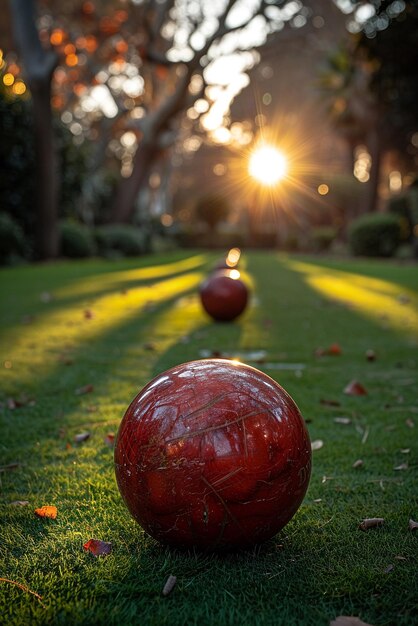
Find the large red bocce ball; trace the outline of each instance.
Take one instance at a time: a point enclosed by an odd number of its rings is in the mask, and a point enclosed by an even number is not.
[[[200,297],[202,305],[206,312],[216,321],[232,321],[244,311],[248,300],[248,291],[247,287],[240,277],[240,273],[235,269],[229,270],[219,270],[207,278],[200,287]]]
[[[115,470],[119,489],[130,512],[148,534],[163,543],[177,547],[216,550],[227,550],[248,547],[271,538],[291,519],[302,502],[308,486],[311,468],[311,450],[309,437],[302,417],[294,401],[282,387],[267,375],[250,366],[222,359],[207,359],[181,364],[157,376],[133,400],[122,419],[115,448]]]

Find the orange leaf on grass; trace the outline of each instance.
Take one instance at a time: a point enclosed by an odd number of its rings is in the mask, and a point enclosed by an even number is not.
[[[328,355],[331,356],[338,356],[342,354],[342,350],[340,345],[336,342],[334,342],[327,348],[317,347],[314,353],[315,357],[320,357]]]
[[[332,343],[328,348],[326,352],[327,352],[328,355],[337,356],[342,354],[342,351],[341,346],[337,343]]]
[[[91,539],[85,543],[83,547],[86,551],[90,551],[94,556],[106,556],[110,554],[112,550],[112,543],[96,539]]]
[[[57,507],[52,505],[45,505],[41,507],[36,509],[35,509],[34,513],[39,517],[43,518],[56,519],[58,511],[57,512]]]
[[[352,380],[344,389],[344,393],[347,395],[357,396],[366,395],[368,393],[364,386],[359,382],[355,380]]]

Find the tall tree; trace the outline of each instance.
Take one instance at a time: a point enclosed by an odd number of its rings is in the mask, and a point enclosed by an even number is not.
[[[34,0],[10,0],[14,31],[14,35],[23,63],[26,80],[32,94],[36,166],[36,186],[37,192],[35,200],[37,217],[35,238],[37,255],[43,259],[56,257],[58,251],[58,173],[57,154],[52,123],[51,98],[51,80],[58,61],[57,56],[53,50],[44,48],[41,43],[36,25],[36,8]]]
[[[37,91],[36,73],[31,71],[31,56],[44,70],[41,83],[44,109],[48,82],[56,62],[50,46],[59,58],[52,84],[52,104],[73,134],[76,145],[90,139],[93,149],[90,173],[99,172],[103,165],[116,157],[122,177],[111,212],[112,221],[131,221],[141,187],[148,185],[150,169],[155,160],[167,154],[167,150],[175,141],[185,114],[195,102],[203,101],[198,114],[209,115],[214,108],[219,113],[219,92],[225,101],[235,96],[230,84],[222,86],[214,96],[208,93],[217,82],[216,73],[208,80],[207,73],[216,62],[235,52],[245,59],[240,67],[250,66],[257,62],[256,48],[280,30],[303,9],[303,3],[286,0],[224,0],[210,4],[202,0],[78,0],[74,2],[57,3],[52,0],[39,0],[41,15],[37,37],[37,54],[32,56],[35,34],[34,1],[11,0],[23,63],[28,66],[27,77],[30,90]],[[27,29],[31,23],[31,42],[20,26],[25,15]],[[55,198],[55,184],[42,188]],[[45,126],[50,118],[46,113],[41,117]]]
[[[411,2],[395,2],[391,0],[377,0],[365,3],[353,2],[353,13],[349,19],[348,28],[353,34],[348,48],[339,50],[329,55],[327,68],[322,74],[320,80],[323,90],[329,96],[331,116],[336,126],[347,141],[352,155],[359,144],[365,144],[371,157],[371,163],[361,211],[372,211],[377,209],[382,158],[387,151],[398,151],[399,159],[405,161],[416,170],[416,146],[412,143],[418,124],[418,71],[415,59],[418,42],[418,4],[415,0]]]
[[[417,167],[414,158],[418,154],[411,141],[418,128],[418,65],[416,61],[416,51],[418,47],[418,1],[403,3],[402,2],[381,2],[376,13],[365,26],[369,29],[362,33],[357,48],[357,57],[361,55],[371,68],[370,85],[371,92],[381,105],[380,124],[381,139],[385,149],[397,150],[408,163],[410,167]],[[403,5],[403,10],[399,10]]]
[[[186,2],[182,0],[148,0],[141,5],[144,34],[141,49],[144,66],[153,66],[155,71],[163,72],[165,77],[163,89],[153,101],[145,116],[141,119],[139,124],[141,135],[133,162],[132,176],[121,182],[113,207],[112,216],[113,221],[130,221],[135,208],[135,201],[142,186],[148,178],[150,165],[176,136],[179,118],[195,101],[207,97],[207,83],[205,79],[205,70],[210,63],[224,54],[225,45],[236,52],[257,47],[253,36],[249,34],[244,44],[245,34],[252,28],[258,28],[258,45],[262,43],[289,19],[294,16],[295,11],[281,13],[278,7],[288,5],[287,0],[278,0],[271,2],[264,0],[247,4],[241,0],[228,0],[217,5],[200,2]],[[233,33],[239,34],[234,43],[231,37]],[[296,11],[302,7],[297,4]]]

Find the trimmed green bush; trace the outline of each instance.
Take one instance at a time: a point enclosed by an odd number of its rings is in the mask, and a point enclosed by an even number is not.
[[[400,195],[392,197],[387,204],[390,212],[399,216],[401,227],[401,238],[402,242],[410,244],[413,257],[418,258],[418,178],[414,183],[409,187]],[[404,248],[401,252],[404,254],[408,248]]]
[[[399,217],[401,226],[401,239],[405,241],[409,241],[412,235],[412,220],[409,207],[408,198],[406,194],[391,197],[388,203],[388,208],[389,212]]]
[[[401,229],[399,217],[388,213],[365,214],[352,222],[349,228],[348,235],[350,249],[353,255],[357,256],[380,257],[389,257],[393,255],[400,244],[401,238]]]
[[[148,233],[144,233],[137,227],[131,225],[119,224],[102,226],[96,229],[95,236],[99,252],[102,256],[109,257],[124,257],[137,256],[146,253],[149,248],[147,239]]]
[[[199,199],[195,207],[195,214],[198,219],[207,224],[210,230],[214,231],[220,222],[226,219],[231,209],[229,202],[225,197],[215,194],[207,194]]]
[[[17,222],[9,215],[5,213],[0,213],[0,265],[11,265],[28,256],[28,247],[23,230]]]
[[[23,229],[27,241],[33,246],[33,236],[36,228],[37,216],[36,199],[37,195],[36,184],[36,156],[35,152],[32,101],[29,96],[15,97],[5,93],[0,86],[0,204],[2,211],[9,214]],[[58,117],[54,117],[53,123],[60,168],[60,218],[77,217],[76,207],[86,175],[86,146],[74,146],[72,133],[68,130]]]
[[[319,252],[324,252],[329,250],[337,235],[336,229],[331,226],[321,226],[313,229],[311,234],[312,244],[314,251]]]
[[[34,199],[36,195],[36,163],[33,133],[33,125],[31,101],[26,98],[12,98],[8,96],[0,88],[0,160],[1,164],[0,173],[0,205],[3,211],[11,216],[22,228],[28,238],[32,237],[36,224],[36,215],[34,207]]]
[[[82,258],[91,256],[95,250],[95,243],[92,235],[89,229],[85,225],[75,222],[69,221],[65,221],[60,223],[60,251],[61,255],[70,258]]]

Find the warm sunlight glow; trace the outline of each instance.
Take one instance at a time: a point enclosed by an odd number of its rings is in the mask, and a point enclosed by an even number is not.
[[[263,185],[272,186],[276,184],[283,179],[287,171],[287,162],[283,153],[275,147],[268,145],[263,145],[255,150],[250,157],[249,166],[249,171],[250,175]]]
[[[294,262],[288,261],[288,265],[292,269],[303,274],[307,284],[324,296],[347,306],[352,310],[385,325],[418,338],[418,297],[413,291],[395,283],[363,275],[300,262]]]

